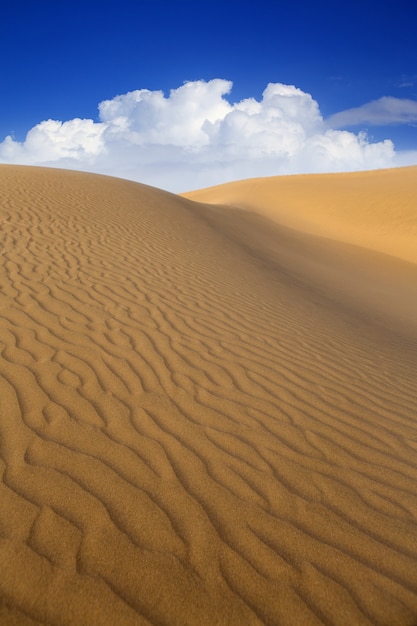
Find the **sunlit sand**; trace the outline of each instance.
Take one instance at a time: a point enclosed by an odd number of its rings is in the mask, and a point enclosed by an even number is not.
[[[417,613],[417,168],[335,175],[296,176],[244,181],[178,196],[140,184],[98,175],[30,167],[0,166],[0,474],[0,624],[107,625],[115,624],[333,626],[416,626]]]

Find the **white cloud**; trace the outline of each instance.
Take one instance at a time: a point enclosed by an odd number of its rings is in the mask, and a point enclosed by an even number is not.
[[[208,144],[208,138],[203,129],[204,124],[214,122],[225,117],[233,108],[223,97],[232,89],[232,82],[223,80],[215,79],[207,83],[203,81],[189,82],[177,89],[171,90],[170,95],[167,99],[161,91],[137,90],[100,103],[99,108],[101,122],[109,124],[111,130],[117,134],[121,131],[128,134],[128,140],[139,145],[152,144],[156,145],[193,146],[202,146]]]
[[[392,97],[383,97],[358,107],[345,110],[335,114],[329,117],[326,122],[331,128],[338,128],[366,124],[377,126],[412,123],[417,121],[417,101]]]
[[[343,171],[395,166],[397,157],[391,140],[371,144],[365,134],[338,130],[323,121],[318,104],[311,95],[294,86],[277,83],[267,86],[260,101],[250,97],[232,105],[226,98],[231,91],[232,82],[220,79],[189,82],[165,95],[162,91],[136,90],[99,103],[99,121],[76,119],[63,122],[51,120],[43,121],[30,130],[22,143],[8,136],[0,145],[0,162],[44,165],[92,171],[128,178],[173,191],[182,191],[247,177],[294,173]],[[414,152],[407,157],[413,159]]]

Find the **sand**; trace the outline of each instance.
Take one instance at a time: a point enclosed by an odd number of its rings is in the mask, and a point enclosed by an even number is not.
[[[417,622],[417,168],[356,174],[256,179],[187,194],[195,201],[136,183],[89,174],[30,167],[0,166],[0,624],[97,625],[236,625],[415,626]]]
[[[298,175],[244,180],[184,194],[185,197],[203,202],[236,206],[254,211],[282,225],[294,228],[303,232],[330,238],[339,242],[346,242],[397,257],[417,264],[417,209],[417,166],[409,167],[352,173],[319,175]]]

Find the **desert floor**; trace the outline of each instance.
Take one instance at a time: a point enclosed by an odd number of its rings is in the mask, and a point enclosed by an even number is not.
[[[0,166],[0,625],[150,625],[417,626],[417,168],[335,175],[296,176],[244,181],[178,196],[133,182],[77,172],[17,166]]]

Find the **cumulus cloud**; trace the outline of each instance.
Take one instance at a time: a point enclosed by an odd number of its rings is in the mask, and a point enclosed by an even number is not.
[[[333,128],[338,128],[366,124],[378,126],[398,124],[404,124],[417,122],[417,101],[392,97],[383,97],[358,107],[339,112],[331,116],[327,120],[327,124]]]
[[[44,121],[38,124],[27,133],[25,141],[21,143],[14,140],[9,136],[0,145],[0,158],[16,163],[20,162],[41,163],[46,160],[59,162],[63,158],[75,159],[81,163],[92,161],[105,147],[103,136],[105,125],[96,123],[89,119],[75,119],[65,122],[50,120]]]
[[[394,166],[396,157],[393,143],[389,140],[372,144],[364,133],[355,134],[341,129],[337,122],[331,125],[323,120],[318,104],[311,95],[294,86],[275,83],[268,84],[260,100],[248,98],[235,103],[229,103],[232,83],[222,79],[188,82],[166,94],[161,91],[139,89],[99,103],[99,121],[78,118],[67,121],[45,120],[30,129],[22,143],[8,136],[0,144],[0,162],[43,165],[78,169],[128,178],[173,191],[183,191],[248,177],[295,173],[344,171]]]

